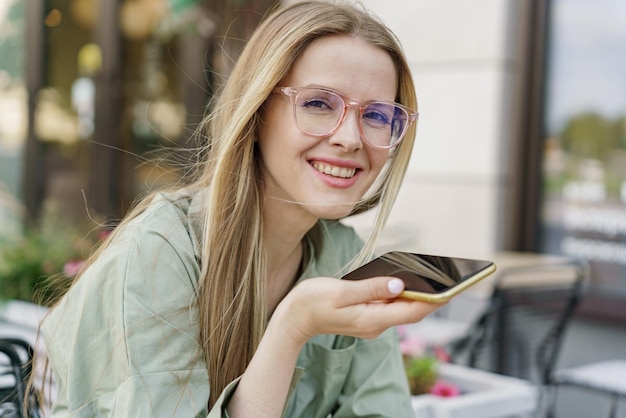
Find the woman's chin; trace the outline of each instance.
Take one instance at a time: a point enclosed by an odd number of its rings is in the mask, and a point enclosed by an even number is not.
[[[355,205],[352,203],[348,204],[322,205],[316,205],[312,212],[319,218],[331,220],[336,220],[341,219],[349,215],[352,211]]]

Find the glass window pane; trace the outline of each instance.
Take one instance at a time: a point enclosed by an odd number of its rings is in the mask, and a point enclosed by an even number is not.
[[[543,196],[541,249],[548,252],[574,255],[591,261],[593,287],[598,290],[626,295],[626,55],[626,3],[621,0],[554,0],[552,4],[549,40],[545,125],[546,131],[543,172]]]

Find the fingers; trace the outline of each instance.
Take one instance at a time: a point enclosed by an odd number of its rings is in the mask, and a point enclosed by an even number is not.
[[[418,322],[439,308],[441,304],[426,302],[401,299],[396,299],[387,303],[365,303],[346,307],[339,310],[333,318],[334,320],[333,325],[338,327],[331,333],[336,333],[364,338],[374,338],[388,328],[394,326]]]
[[[341,329],[334,332],[366,338],[374,338],[389,327],[405,324],[418,322],[439,308],[442,304],[397,298],[404,289],[404,282],[400,279],[389,277],[376,277],[368,279],[342,282],[347,285],[342,292],[341,306],[333,318],[334,325],[338,325]],[[346,320],[341,322],[340,317]]]
[[[370,311],[368,314],[369,320],[380,321],[377,325],[383,328],[399,325],[418,322],[441,307],[442,304],[427,302],[413,301],[401,299],[397,299],[391,303],[379,306],[373,305],[369,305]]]
[[[440,304],[397,298],[404,289],[404,283],[399,279],[391,277],[376,277],[355,281],[347,281],[321,277],[303,281],[291,291],[279,305],[273,316],[275,321],[281,322],[283,328],[288,330],[299,341],[305,341],[312,336],[320,334],[339,334],[367,338],[373,338],[391,326],[417,322],[440,307]]]
[[[340,281],[344,287],[342,294],[342,301],[343,306],[347,306],[357,304],[390,299],[399,296],[404,289],[404,282],[400,279],[392,277],[374,277],[372,278],[355,281]]]

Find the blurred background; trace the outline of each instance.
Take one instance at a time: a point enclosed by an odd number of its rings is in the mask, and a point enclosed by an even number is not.
[[[626,2],[619,0],[410,0],[363,0],[364,5],[382,18],[401,39],[414,72],[420,109],[418,136],[409,172],[380,247],[484,258],[499,250],[573,256],[590,262],[590,282],[565,343],[562,364],[574,364],[626,354],[626,71]],[[193,148],[191,137],[214,91],[225,78],[252,31],[272,4],[269,0],[0,0],[0,243],[15,241],[29,225],[46,225],[46,217],[71,226],[120,219],[136,197],[157,186],[177,181],[182,174],[176,162],[164,157],[163,148]],[[364,234],[370,229],[371,213],[347,221]],[[583,412],[589,401],[563,400]]]

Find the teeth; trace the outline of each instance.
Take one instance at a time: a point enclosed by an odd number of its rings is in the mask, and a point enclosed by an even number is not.
[[[354,168],[348,168],[342,167],[332,166],[317,162],[315,162],[311,165],[317,170],[325,174],[330,175],[334,177],[346,178],[350,178],[354,176],[356,169]]]

